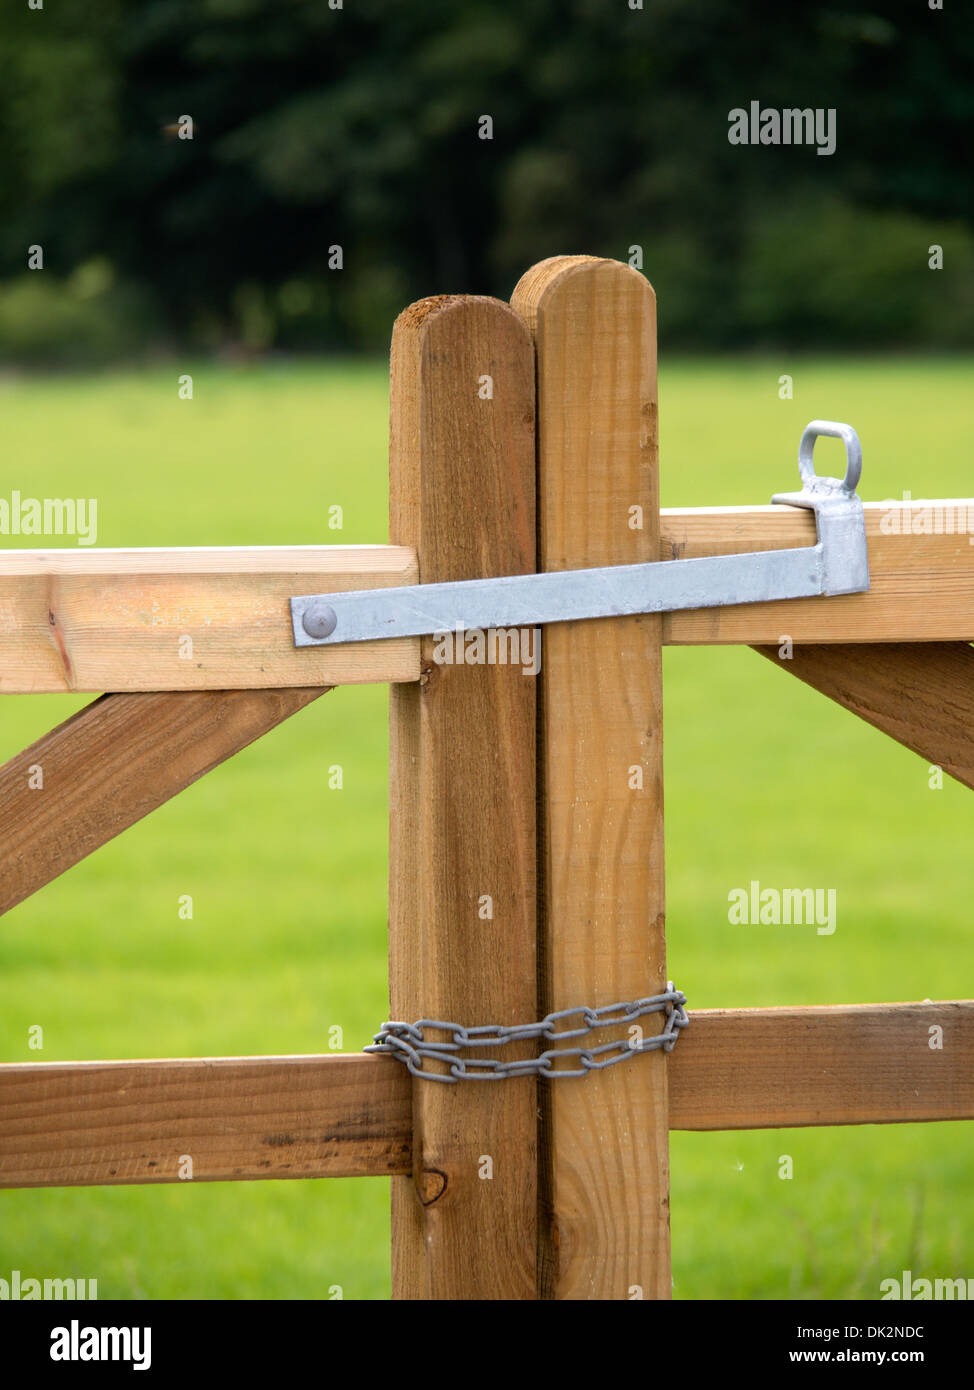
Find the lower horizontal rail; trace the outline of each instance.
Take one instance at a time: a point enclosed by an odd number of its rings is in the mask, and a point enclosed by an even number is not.
[[[397,1061],[379,1055],[354,1055],[18,1064],[0,1066],[0,1187],[103,1185],[406,1174],[411,1166],[411,1084],[411,1077]],[[959,1002],[695,1011],[669,1058],[670,1128],[684,1130],[746,1129],[974,1119],[974,1001]],[[550,1084],[599,1085],[599,1076]]]
[[[685,1130],[726,1130],[974,1119],[974,1001],[693,1011],[690,1022],[670,1057],[670,1128]]]
[[[411,1108],[408,1074],[391,1059],[355,1054],[347,1055],[20,1064],[0,1066],[0,1187],[101,1185],[378,1175],[409,1172],[411,1157]]]

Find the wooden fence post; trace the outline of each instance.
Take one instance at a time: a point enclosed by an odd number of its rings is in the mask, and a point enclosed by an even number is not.
[[[391,687],[390,982],[393,1019],[510,1024],[534,1020],[536,1007],[536,680],[517,665],[438,664],[435,638],[425,638],[420,683]],[[532,344],[526,327],[508,305],[483,297],[444,296],[415,303],[398,318],[393,334],[391,398],[391,535],[418,550],[423,583],[535,571],[535,394]],[[536,1292],[536,1081],[522,1078],[498,1083],[413,1081],[413,1177],[393,1179],[393,1294],[401,1298],[533,1299]]]
[[[661,619],[650,615],[547,626],[542,648],[542,803],[545,809],[542,957],[545,1010],[604,1005],[665,990],[661,711]],[[540,263],[521,278],[511,302],[532,327],[537,341],[540,570],[643,562],[659,558],[655,296],[646,279],[624,264],[587,257],[560,257]],[[657,1050],[578,1080],[555,1081],[543,1088],[542,1196],[546,1213],[539,1236],[541,1296],[569,1299],[665,1298],[670,1297],[667,1058]],[[658,1032],[662,1016],[650,1014],[641,1023]]]

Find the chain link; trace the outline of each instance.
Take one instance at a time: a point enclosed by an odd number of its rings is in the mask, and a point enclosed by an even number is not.
[[[668,982],[667,992],[628,1003],[623,1002],[594,1009],[584,1006],[553,1012],[537,1023],[507,1026],[487,1025],[468,1027],[451,1022],[423,1019],[413,1024],[387,1021],[364,1051],[389,1054],[403,1062],[414,1076],[450,1084],[474,1080],[501,1080],[512,1076],[535,1075],[556,1079],[585,1076],[592,1070],[603,1070],[636,1055],[658,1049],[671,1052],[680,1030],[689,1025],[685,995]],[[530,1059],[507,1061],[488,1057],[459,1055],[466,1050],[502,1047],[512,1043],[541,1039],[558,1042],[580,1038],[602,1028],[632,1024],[638,1018],[661,1011],[667,1016],[662,1032],[636,1043],[624,1038],[588,1047],[552,1047]],[[425,1030],[448,1033],[449,1040],[438,1041],[427,1038]],[[556,1024],[580,1017],[581,1025],[557,1029]],[[423,1062],[436,1062],[449,1067],[447,1072],[433,1070]],[[565,1059],[578,1059],[576,1068],[557,1065]]]

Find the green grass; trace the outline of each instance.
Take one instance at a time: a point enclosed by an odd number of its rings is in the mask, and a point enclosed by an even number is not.
[[[0,1061],[309,1052],[325,1050],[330,1026],[342,1026],[346,1051],[359,1048],[386,1014],[386,690],[352,687],[331,693],[8,915],[0,928]],[[668,649],[665,660],[669,972],[697,1007],[969,997],[974,975],[968,902],[974,801],[952,782],[934,792],[921,761],[745,649]],[[381,362],[196,369],[194,401],[177,400],[175,370],[56,380],[11,379],[0,384],[4,431],[0,493],[99,498],[99,545],[328,543],[385,541],[387,385]],[[876,1297],[881,1279],[906,1269],[942,1277],[974,1276],[974,1215],[967,1182],[974,1158],[974,1126],[961,1124],[674,1136],[671,1143],[675,1295],[687,1298]],[[388,1296],[387,1182],[362,1180],[0,1192],[0,1272],[97,1277],[101,1297],[324,1297],[338,1283],[348,1298]],[[811,417],[849,419],[863,437],[865,498],[967,495],[970,360],[747,360],[671,362],[661,382],[663,505],[754,503],[795,485],[797,436]],[[729,926],[727,892],[754,879],[768,886],[836,887],[839,926],[829,938],[809,928]],[[8,757],[87,700],[19,695],[0,702],[0,758]],[[839,446],[824,441],[817,467],[839,466]],[[44,1053],[27,1051],[28,1027],[44,1025]],[[778,377],[794,375],[795,400],[778,400]],[[344,531],[327,530],[328,506],[344,507]],[[330,764],[343,765],[344,789],[328,790]],[[193,921],[177,917],[180,895],[194,897]],[[777,1177],[781,1154],[793,1156],[794,1179]]]

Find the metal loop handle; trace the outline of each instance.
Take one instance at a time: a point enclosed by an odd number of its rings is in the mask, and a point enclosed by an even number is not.
[[[845,442],[846,454],[846,474],[840,485],[845,492],[854,494],[860,478],[862,467],[862,446],[855,429],[846,423],[818,420],[808,423],[802,434],[799,449],[798,463],[801,479],[806,489],[814,489],[832,481],[816,474],[813,459],[814,446],[817,438],[822,435],[841,438]]]

